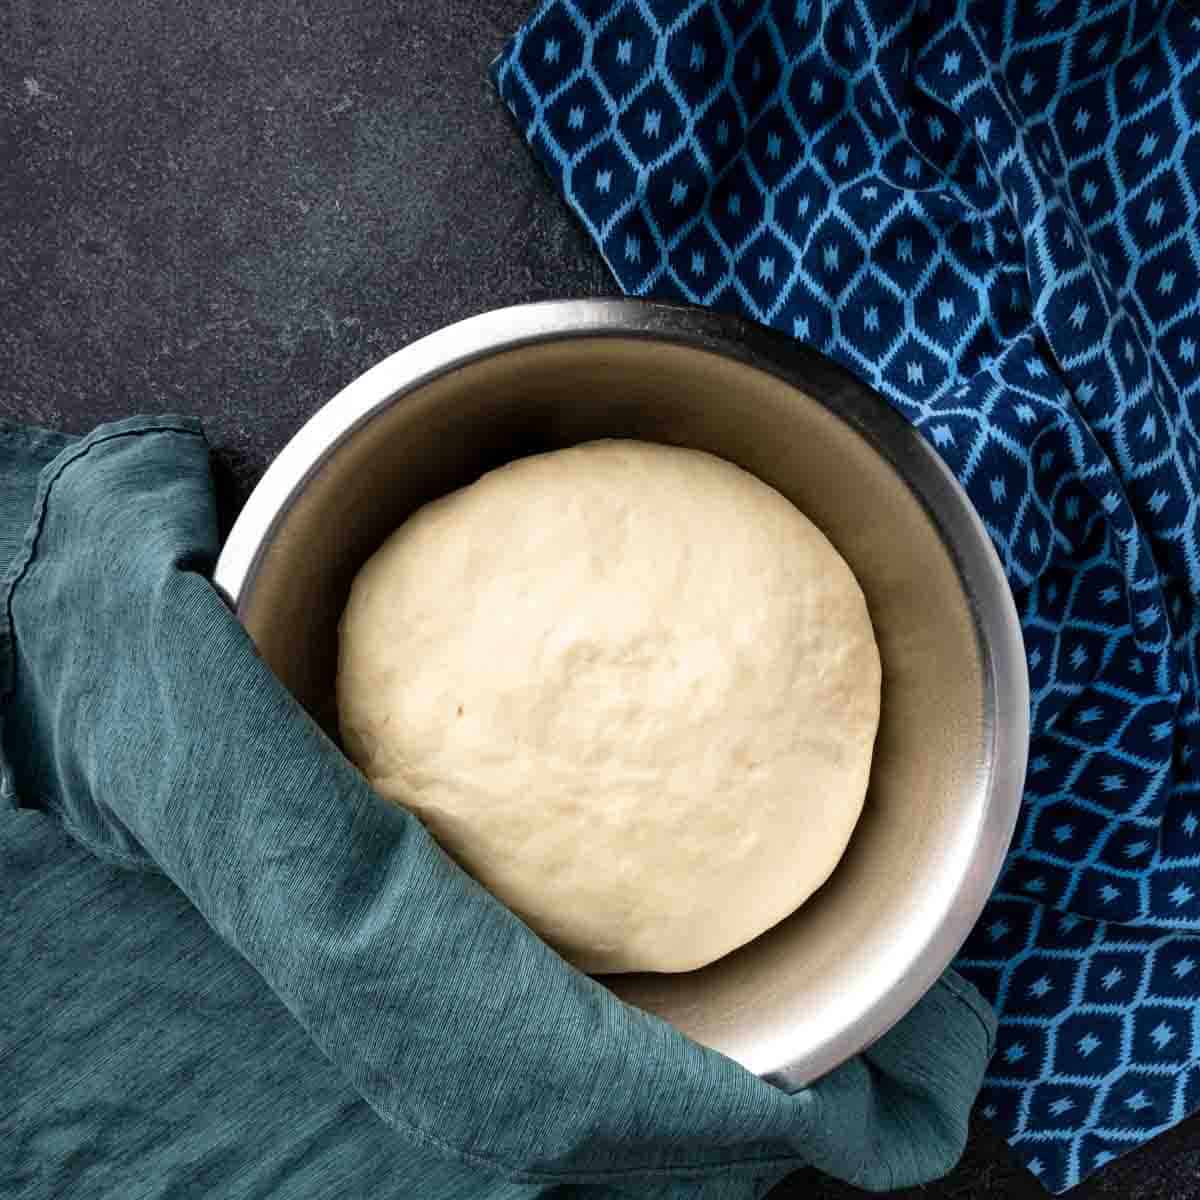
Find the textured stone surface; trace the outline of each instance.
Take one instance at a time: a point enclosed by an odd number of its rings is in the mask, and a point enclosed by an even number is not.
[[[0,19],[0,416],[76,431],[134,411],[182,411],[203,417],[214,447],[227,519],[275,452],[314,409],[367,367],[419,335],[486,308],[554,296],[617,294],[607,271],[524,148],[486,79],[486,65],[527,13],[527,0],[286,0],[217,0],[201,7],[178,0],[4,0]],[[1160,1200],[1200,1196],[1200,1118],[1192,1120],[1089,1180],[1070,1196]],[[949,1179],[916,1193],[934,1200],[1039,1197],[1045,1194],[983,1122],[976,1123],[965,1161]],[[805,1171],[776,1191],[777,1200],[842,1200],[860,1194]]]
[[[335,391],[383,356],[436,327],[489,307],[568,294],[615,293],[615,285],[528,155],[486,78],[487,64],[523,15],[521,4],[448,0],[433,13],[425,4],[315,0],[283,4],[238,0],[211,3],[12,0],[0,8],[2,175],[0,179],[0,363],[5,374],[0,414],[76,431],[129,411],[177,410],[201,415],[232,478],[231,497],[237,500],[298,424]]]

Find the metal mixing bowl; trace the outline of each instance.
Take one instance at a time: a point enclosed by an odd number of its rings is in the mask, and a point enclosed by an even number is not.
[[[267,471],[232,530],[215,577],[271,667],[329,733],[337,735],[333,694],[337,622],[355,572],[388,534],[419,506],[514,458],[600,437],[635,438],[704,449],[742,466],[778,489],[820,526],[853,568],[865,592],[880,646],[884,674],[882,715],[868,800],[847,852],[828,883],[795,914],[750,944],[702,970],[682,975],[625,975],[603,981],[625,1000],[651,1011],[783,1088],[799,1088],[871,1043],[906,1012],[951,961],[982,909],[1011,838],[1023,785],[1028,735],[1028,684],[1016,612],[996,554],[963,491],[927,444],[873,392],[821,357],[754,326],[707,312],[627,300],[543,303],[492,312],[440,331],[395,354],[349,385],[302,428]]]

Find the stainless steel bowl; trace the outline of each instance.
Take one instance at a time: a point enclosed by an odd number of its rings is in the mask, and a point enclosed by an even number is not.
[[[1017,617],[999,562],[965,494],[926,443],[875,394],[830,362],[764,330],[708,312],[628,301],[550,302],[492,312],[442,330],[393,355],[348,386],[302,428],[266,472],[237,521],[215,576],[270,666],[325,728],[335,735],[336,625],[354,573],[383,539],[415,509],[515,457],[600,437],[635,438],[706,449],[749,470],[782,492],[819,525],[848,561],[864,588],[879,641],[884,671],[882,716],[868,800],[846,855],[825,887],[795,914],[746,947],[699,971],[675,976],[628,975],[604,980],[615,992],[784,1088],[799,1088],[868,1045],[905,1013],[951,961],[982,909],[1012,835],[1023,783],[1028,731],[1028,685]]]

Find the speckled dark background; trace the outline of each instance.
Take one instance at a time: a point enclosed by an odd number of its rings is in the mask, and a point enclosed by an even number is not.
[[[617,294],[604,266],[531,159],[487,81],[486,65],[529,11],[528,0],[0,0],[0,416],[77,432],[136,411],[182,411],[203,417],[213,445],[225,519],[229,520],[271,457],[316,407],[369,366],[414,338],[489,307],[549,297]],[[1200,1196],[1200,1119],[1191,1120],[1070,1193],[1072,1199],[1172,1200]],[[1046,1196],[983,1122],[976,1122],[966,1158],[949,1179],[907,1195],[978,1200]],[[803,1171],[774,1193],[778,1199],[839,1200],[862,1194]]]

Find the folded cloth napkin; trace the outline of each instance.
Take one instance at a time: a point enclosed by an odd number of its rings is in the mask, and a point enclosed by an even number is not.
[[[79,442],[12,428],[0,429],[0,547],[12,551],[0,617],[2,794],[14,837],[27,808],[53,818],[100,861],[166,876],[260,978],[247,978],[181,923],[187,951],[145,933],[182,922],[170,890],[155,880],[137,907],[126,890],[83,890],[53,861],[40,864],[66,892],[11,858],[24,887],[5,904],[20,925],[4,941],[34,940],[23,971],[0,971],[0,1067],[4,1080],[0,1140],[18,1194],[93,1196],[152,1196],[328,1195],[333,1167],[387,1154],[396,1194],[434,1200],[463,1197],[624,1196],[734,1200],[759,1196],[790,1170],[806,1163],[870,1189],[924,1182],[954,1164],[993,1039],[993,1017],[972,986],[950,973],[880,1042],[806,1090],[789,1096],[612,995],[563,961],[447,858],[408,811],[380,799],[263,665],[241,627],[206,579],[218,548],[206,445],[197,425],[181,419],[145,418],[102,427]],[[241,1145],[228,1131],[296,1093],[317,1113],[314,1147],[293,1132],[278,1149]],[[294,1023],[262,996],[270,989],[381,1121],[367,1121],[340,1093],[288,1078],[314,1068],[284,1027]],[[97,980],[84,994],[49,938],[68,904],[82,937],[94,936]],[[257,1085],[239,1065],[228,1093],[209,1069],[203,1010],[257,1072]],[[344,1117],[354,1126],[330,1145],[329,1123]],[[217,961],[215,981],[196,973]],[[263,1015],[247,1025],[247,1004]]]
[[[1102,4],[860,0],[546,0],[493,65],[499,92],[626,291],[733,309],[825,350],[883,393],[928,437],[967,488],[1002,558],[1022,617],[1032,688],[1032,747],[1024,813],[999,891],[957,964],[999,1008],[1000,1038],[982,1098],[988,1113],[1048,1187],[1060,1191],[1200,1105],[1200,782],[1197,777],[1200,481],[1197,436],[1200,328],[1200,19],[1191,6],[1119,0]]]

